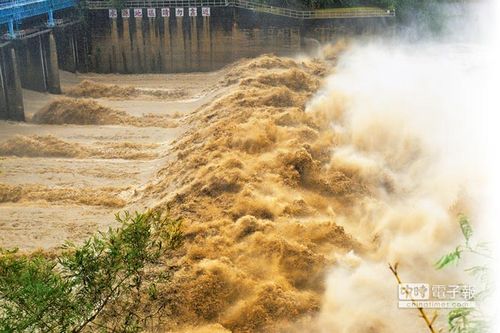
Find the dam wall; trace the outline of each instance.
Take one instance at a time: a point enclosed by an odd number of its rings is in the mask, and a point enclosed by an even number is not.
[[[72,72],[122,73],[165,73],[209,71],[218,69],[241,58],[257,56],[266,53],[274,53],[280,55],[293,55],[345,36],[354,35],[387,33],[393,24],[394,18],[374,17],[330,19],[302,19],[271,14],[232,6],[210,7],[192,7],[109,9],[86,10],[83,20],[74,10],[61,13],[60,21],[54,28],[41,25],[36,29],[27,27],[16,39],[0,44],[0,119],[24,120],[22,88],[56,94],[61,94],[59,69]],[[33,26],[40,24],[33,21]]]
[[[241,58],[252,57],[265,53],[275,53],[279,55],[291,55],[305,50],[311,45],[307,42],[314,38],[318,43],[331,41],[344,36],[385,32],[392,24],[394,18],[363,18],[316,20],[304,20],[257,12],[241,8],[227,7],[218,7],[210,8],[210,16],[202,16],[202,7],[197,7],[195,16],[189,16],[189,8],[183,8],[183,16],[176,16],[176,8],[169,8],[169,15],[165,16],[160,8],[139,8],[139,15],[132,9],[125,11],[93,10],[89,12],[88,22],[99,22],[89,27],[90,40],[89,70],[102,73],[160,73],[202,71],[214,70]]]
[[[81,20],[75,20],[73,22],[59,26],[53,29],[57,50],[57,57],[59,69],[73,73],[80,72],[88,72],[89,70],[88,62],[89,56],[89,39],[93,38],[88,32],[87,25]]]

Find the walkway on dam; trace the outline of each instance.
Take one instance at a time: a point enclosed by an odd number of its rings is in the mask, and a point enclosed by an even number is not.
[[[335,8],[316,10],[299,10],[282,7],[276,7],[260,2],[249,0],[130,0],[125,2],[125,7],[131,8],[172,7],[196,7],[200,6],[217,7],[236,7],[269,14],[300,19],[322,19],[345,18],[382,17],[391,17],[395,15],[394,11],[373,7]],[[48,26],[54,26],[53,12],[57,10],[68,8],[76,5],[77,0],[0,0],[0,24],[8,24],[8,33],[11,38],[15,38],[15,24],[27,18],[45,14],[48,14]],[[113,8],[113,3],[109,0],[89,0],[87,3],[89,9],[109,9]]]
[[[0,24],[7,24],[9,36],[14,39],[15,35],[14,28],[15,23],[31,17],[47,14],[48,16],[48,26],[54,26],[53,12],[59,10],[72,7],[76,5],[76,0],[13,0],[8,1],[4,0],[0,0]]]
[[[274,15],[300,19],[323,19],[346,18],[383,17],[394,17],[396,12],[389,10],[373,7],[334,8],[314,10],[299,10],[273,6],[260,2],[248,0],[129,0],[125,2],[125,8],[150,8],[173,7],[236,7]],[[108,0],[89,0],[87,3],[89,9],[109,9],[113,8],[112,2]]]

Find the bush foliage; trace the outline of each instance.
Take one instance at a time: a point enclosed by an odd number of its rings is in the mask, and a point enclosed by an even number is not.
[[[42,254],[22,255],[15,251],[2,250],[0,254],[0,332],[79,332],[92,325],[108,331],[97,319],[106,309],[109,304],[140,290],[146,265],[157,262],[165,252],[179,247],[182,243],[181,222],[159,214],[150,212],[130,214],[127,212],[116,217],[121,226],[115,229],[111,228],[106,233],[100,233],[89,239],[82,245],[67,244],[59,256],[52,258]],[[140,329],[139,321],[134,316],[132,305],[128,302],[131,307],[123,311],[123,328],[119,331],[136,331]]]

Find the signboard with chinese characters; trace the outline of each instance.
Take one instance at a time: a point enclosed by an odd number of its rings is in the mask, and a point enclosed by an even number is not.
[[[184,8],[176,8],[175,11],[176,17],[183,17],[184,15]]]
[[[161,16],[164,17],[170,17],[170,9],[168,8],[161,8]]]
[[[117,9],[109,9],[109,18],[117,18],[118,14],[117,13]]]
[[[202,16],[207,17],[211,16],[210,15],[210,7],[202,7]]]
[[[147,14],[148,18],[152,18],[156,17],[156,9],[154,8],[147,8]]]
[[[128,9],[123,9],[121,10],[121,14],[122,18],[129,18],[130,16],[130,9],[126,8]]]
[[[189,10],[189,16],[192,17],[196,17],[197,15],[197,8],[195,7],[190,7]]]
[[[138,18],[142,18],[143,14],[142,12],[142,8],[135,8],[134,11],[134,17]]]

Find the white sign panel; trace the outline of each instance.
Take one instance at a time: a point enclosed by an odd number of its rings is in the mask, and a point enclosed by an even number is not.
[[[138,18],[142,18],[143,15],[142,8],[135,8],[134,11],[134,17]]]
[[[195,7],[190,7],[189,10],[189,16],[192,17],[196,17],[197,15],[197,8]]]
[[[129,18],[130,16],[130,9],[123,9],[122,8],[121,13],[122,18]]]
[[[148,18],[152,18],[156,17],[156,12],[155,8],[147,8],[147,14]]]
[[[117,16],[117,9],[109,9],[109,18],[117,18],[118,14]]]
[[[177,17],[181,17],[184,16],[184,8],[176,8],[175,11]]]
[[[161,8],[161,16],[164,17],[170,17],[170,9],[168,8]]]
[[[207,17],[211,16],[210,15],[210,7],[202,7],[202,16]]]

